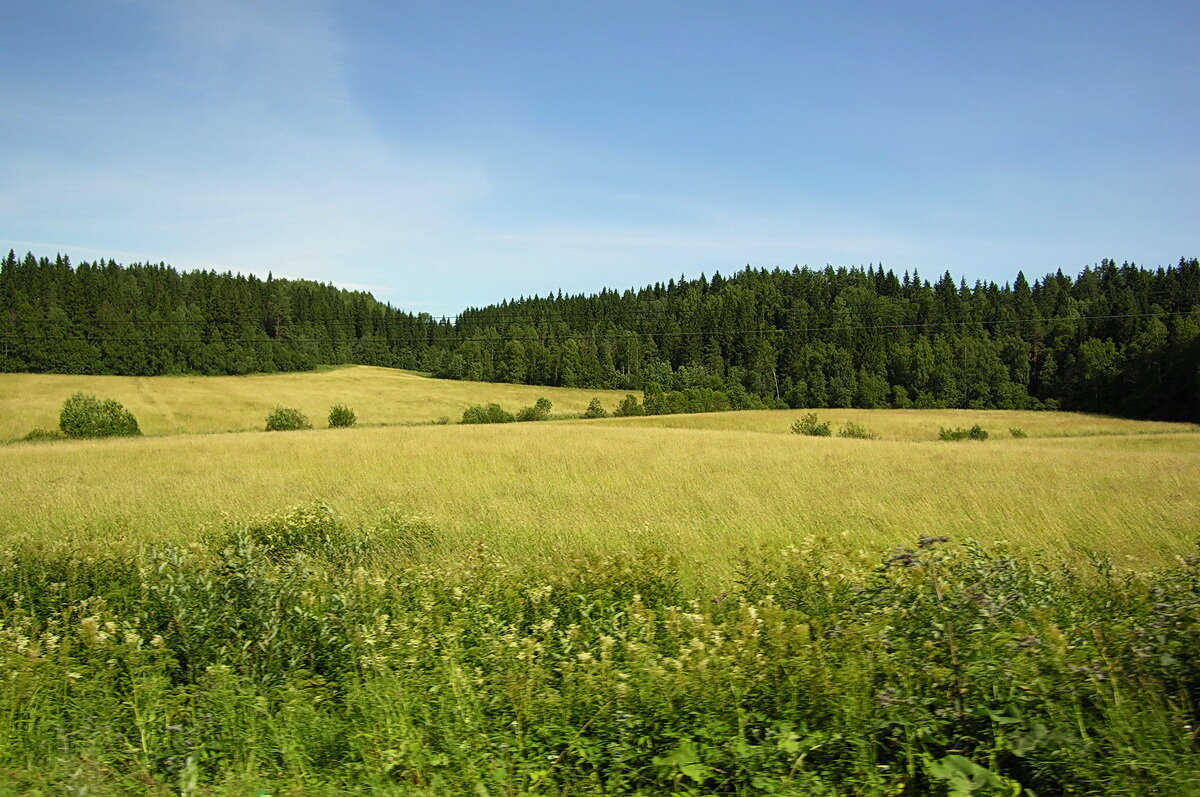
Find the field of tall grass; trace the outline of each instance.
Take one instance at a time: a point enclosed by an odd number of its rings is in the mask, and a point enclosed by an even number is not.
[[[324,501],[350,524],[370,526],[386,514],[424,517],[439,531],[440,549],[450,558],[481,543],[512,559],[552,558],[567,553],[613,553],[637,545],[680,556],[700,571],[726,572],[737,546],[780,546],[813,536],[847,552],[897,544],[919,533],[1008,541],[1022,548],[1075,554],[1095,548],[1146,566],[1169,561],[1200,535],[1200,435],[1184,432],[1066,437],[1036,437],[1062,421],[1042,413],[1012,414],[1003,423],[1019,423],[1034,435],[1026,439],[998,436],[981,444],[889,439],[905,434],[912,415],[877,412],[864,422],[886,436],[878,440],[803,437],[787,431],[798,412],[766,411],[693,417],[477,426],[420,426],[16,444],[0,447],[0,528],[6,537],[66,544],[82,550],[189,540],[201,525],[242,520],[300,502]],[[910,437],[934,437],[943,415],[936,414]],[[1113,420],[1113,427],[1163,432],[1159,425]],[[751,422],[764,432],[720,427]],[[692,428],[662,426],[682,421]]]
[[[1200,428],[1063,413],[815,410],[820,421],[863,426],[875,440],[792,434],[803,411],[764,411],[473,426],[427,422],[493,400],[515,409],[545,394],[559,412],[580,413],[595,394],[611,407],[619,395],[439,381],[382,369],[355,368],[286,377],[172,378],[39,377],[44,394],[1,378],[0,430],[52,425],[62,393],[83,390],[126,402],[152,436],[0,444],[0,793],[245,795],[920,794],[1192,795],[1200,778],[1200,557]],[[364,426],[289,432],[215,433],[256,429],[275,403],[299,406],[317,420],[334,402],[354,406]],[[987,441],[940,442],[938,430],[979,425],[991,433]]]
[[[581,414],[593,396],[613,406],[624,396],[624,392],[587,390],[432,379],[413,372],[367,366],[348,366],[312,372],[220,377],[204,376],[137,377],[39,374],[0,374],[0,441],[18,439],[34,428],[58,428],[58,412],[67,396],[80,391],[119,401],[136,416],[145,435],[163,435],[262,430],[267,413],[278,404],[299,408],[320,426],[333,404],[348,405],[356,411],[360,425],[433,423],[443,416],[456,423],[468,405],[498,402],[510,410],[533,404],[540,395],[552,400],[555,414]]]
[[[1200,432],[1197,424],[1133,420],[1101,415],[1067,412],[1035,412],[1011,410],[928,409],[910,410],[820,409],[770,412],[754,411],[632,417],[587,421],[597,423],[682,429],[705,429],[783,434],[790,432],[790,421],[810,412],[815,413],[820,421],[828,421],[834,430],[848,422],[861,424],[884,440],[907,441],[937,441],[940,428],[968,427],[978,424],[988,430],[992,438],[1008,438],[1016,428],[1030,437],[1075,437],[1109,435],[1144,435]],[[782,424],[779,417],[785,417],[789,420]]]

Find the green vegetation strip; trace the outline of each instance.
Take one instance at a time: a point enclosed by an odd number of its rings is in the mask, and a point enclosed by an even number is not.
[[[935,537],[889,554],[875,567],[849,566],[817,549],[746,556],[733,580],[685,590],[669,557],[626,554],[531,567],[511,564],[481,548],[451,565],[428,558],[439,533],[426,523],[400,519],[367,531],[347,528],[317,505],[212,536],[203,543],[103,558],[18,549],[0,562],[0,791],[94,793],[694,794],[1185,794],[1200,778],[1195,732],[1200,670],[1200,558],[1144,575],[1118,573],[1102,558],[1083,569],[1012,557],[1004,548],[954,547]]]

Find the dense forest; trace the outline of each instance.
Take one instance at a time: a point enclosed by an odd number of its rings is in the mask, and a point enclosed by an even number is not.
[[[1169,419],[1200,420],[1200,260],[1153,270],[1106,260],[1072,278],[1059,271],[1032,282],[1019,272],[1011,284],[956,282],[948,272],[935,281],[874,267],[743,271],[600,294],[522,298],[440,319],[402,312],[364,294],[313,282],[199,271],[182,273],[162,264],[121,266],[111,261],[72,265],[66,257],[18,259],[11,251],[0,266],[0,370],[150,375],[176,373],[226,374],[309,369],[318,364],[361,363],[417,369],[447,378],[646,391],[647,404],[662,411],[753,406],[1060,408]]]

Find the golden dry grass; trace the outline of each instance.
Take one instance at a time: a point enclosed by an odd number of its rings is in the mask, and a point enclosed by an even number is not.
[[[809,413],[815,413],[820,421],[829,421],[835,434],[840,426],[849,420],[862,425],[886,440],[909,441],[938,440],[939,428],[969,428],[976,424],[981,425],[993,439],[1011,437],[1010,429],[1019,428],[1030,437],[1065,437],[1103,435],[1134,435],[1200,432],[1196,424],[1144,421],[1081,413],[946,409],[940,410],[912,410],[816,409],[770,412],[752,411],[622,418],[606,422],[642,427],[658,427],[682,429],[703,429],[791,434],[791,423]]]
[[[1031,413],[1006,413],[1003,420],[1035,434],[1083,430],[1107,436],[1016,439],[1001,437],[982,443],[918,442],[957,414],[874,411],[862,422],[893,439],[861,440],[804,437],[787,433],[795,410],[663,418],[476,426],[425,426],[67,442],[0,446],[0,526],[11,539],[58,541],[96,550],[192,537],[202,525],[251,518],[305,501],[324,500],[350,522],[371,524],[390,506],[431,519],[447,556],[482,542],[506,555],[532,559],[561,553],[654,547],[675,553],[697,569],[727,573],[739,546],[779,546],[817,535],[838,549],[878,551],[929,534],[997,540],[1072,556],[1090,548],[1110,552],[1132,565],[1155,564],[1189,549],[1200,536],[1200,435],[1137,422]],[[967,424],[990,414],[973,412],[952,423]],[[832,410],[818,413],[835,421],[854,412]]]
[[[80,391],[119,401],[138,418],[142,431],[149,436],[255,430],[263,429],[266,414],[277,404],[299,408],[317,426],[324,426],[331,405],[348,405],[357,413],[360,426],[433,422],[444,416],[457,423],[467,405],[497,402],[510,411],[533,404],[540,395],[552,400],[555,414],[581,414],[592,397],[601,397],[606,404],[615,405],[625,392],[573,389],[432,379],[412,372],[365,366],[353,366],[315,372],[221,377],[189,376],[136,377],[38,374],[0,374],[0,441],[20,438],[36,427],[56,430],[61,403],[72,393]]]

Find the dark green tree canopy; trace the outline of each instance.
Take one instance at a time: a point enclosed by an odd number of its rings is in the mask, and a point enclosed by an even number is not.
[[[1071,279],[1060,271],[1032,281],[1019,271],[1012,284],[958,282],[948,271],[931,284],[915,271],[898,276],[882,267],[754,270],[587,295],[534,296],[467,310],[452,320],[402,312],[365,294],[311,282],[197,271],[180,273],[162,264],[72,263],[10,252],[0,265],[0,370],[113,374],[221,373],[309,369],[318,364],[359,363],[423,370],[444,378],[646,391],[650,408],[704,406],[1062,408],[1158,418],[1200,420],[1200,261],[1182,259],[1174,267],[1151,269],[1106,260]]]

